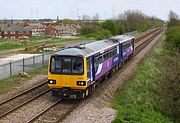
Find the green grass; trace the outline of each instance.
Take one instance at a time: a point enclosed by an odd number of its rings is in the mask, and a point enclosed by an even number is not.
[[[171,118],[166,116],[161,113],[160,109],[161,106],[158,101],[160,94],[159,90],[159,86],[162,80],[161,75],[162,77],[162,60],[160,56],[165,55],[163,51],[164,38],[162,38],[162,40],[155,45],[152,50],[148,55],[146,55],[142,62],[139,66],[136,71],[126,82],[122,90],[120,90],[112,103],[113,107],[117,110],[117,115],[113,122],[114,123],[122,123],[126,122],[131,123],[171,123],[172,119]]]
[[[1,80],[0,81],[0,94],[5,93],[21,85],[28,80],[29,80],[33,77],[37,75],[47,75],[47,65],[46,67],[42,67],[34,70],[30,72],[27,73],[31,76],[29,78],[25,77],[21,77],[17,75],[10,78],[5,79]]]
[[[2,50],[11,49],[20,48],[30,46],[40,45],[53,44],[55,43],[68,42],[66,41],[70,42],[74,41],[89,40],[93,40],[96,38],[90,37],[80,36],[80,37],[72,39],[59,39],[61,38],[55,39],[32,39],[23,41],[23,43],[11,42],[4,43],[0,43],[0,51]],[[9,39],[5,39],[6,41]]]
[[[0,50],[11,49],[24,47],[29,46],[25,44],[11,43],[1,43],[0,46]]]

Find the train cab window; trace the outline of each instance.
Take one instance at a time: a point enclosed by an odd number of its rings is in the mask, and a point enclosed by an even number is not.
[[[72,61],[72,73],[75,73],[80,74],[78,73],[83,73],[83,64],[82,59],[77,58],[73,58]]]
[[[54,73],[58,72],[57,73],[61,71],[61,63],[60,58],[53,58],[51,61],[51,68],[52,72],[56,72]]]
[[[71,73],[71,58],[61,58],[61,60],[60,60],[62,63],[61,69],[62,73]]]
[[[79,57],[75,57],[63,56],[55,56],[51,58],[50,65],[50,71],[51,73],[64,74],[83,74],[84,71],[83,66],[83,59]]]

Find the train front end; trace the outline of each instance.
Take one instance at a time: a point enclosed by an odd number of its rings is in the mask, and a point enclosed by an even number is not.
[[[87,87],[87,72],[85,68],[86,68],[86,59],[80,56],[76,56],[60,55],[52,55],[49,61],[48,74],[48,84],[49,88],[51,88],[53,97],[54,96],[59,96],[63,98],[70,98],[79,99],[84,97],[85,95],[85,91]]]

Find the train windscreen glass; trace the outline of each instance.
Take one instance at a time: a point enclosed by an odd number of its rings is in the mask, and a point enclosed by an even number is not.
[[[51,58],[50,65],[51,63],[50,68],[50,72],[56,74],[83,74],[84,70],[83,69],[83,58],[77,57],[61,56],[55,56]]]

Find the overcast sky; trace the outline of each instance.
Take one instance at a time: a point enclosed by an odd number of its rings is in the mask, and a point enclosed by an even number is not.
[[[22,19],[29,18],[27,19],[36,18],[56,18],[58,15],[60,19],[65,18],[69,18],[76,19],[77,15],[81,16],[86,14],[90,16],[94,16],[97,12],[100,16],[100,18],[105,19],[113,17],[113,12],[116,17],[119,13],[121,13],[127,10],[140,10],[144,13],[151,16],[155,16],[162,19],[168,19],[168,14],[171,9],[179,15],[180,15],[180,0],[0,0],[0,19]]]

